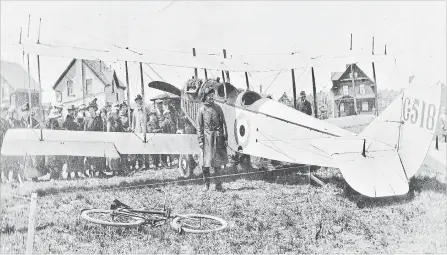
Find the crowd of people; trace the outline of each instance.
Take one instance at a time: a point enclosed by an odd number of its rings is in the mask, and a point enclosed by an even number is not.
[[[143,111],[143,100],[140,94],[135,99],[136,109],[131,109],[126,101],[99,108],[96,97],[87,105],[81,105],[77,107],[73,105],[66,107],[59,105],[50,108],[46,117],[41,121],[37,121],[34,113],[27,104],[18,109],[13,105],[2,105],[0,123],[0,147],[7,129],[15,128],[43,128],[55,130],[108,132],[143,132],[145,127],[147,133],[174,133],[179,129],[183,129],[184,119],[179,113],[180,112],[169,99],[154,102],[154,107],[145,107],[145,111]],[[114,159],[73,156],[62,156],[10,157],[2,157],[1,172],[2,182],[15,180],[22,181],[24,177],[23,169],[27,166],[31,166],[41,173],[50,178],[82,178],[103,175],[126,174],[129,170],[142,169],[157,169],[163,166],[176,164],[177,159],[172,155],[121,155],[121,159]],[[143,112],[147,114],[145,118]],[[129,119],[129,110],[131,113]]]

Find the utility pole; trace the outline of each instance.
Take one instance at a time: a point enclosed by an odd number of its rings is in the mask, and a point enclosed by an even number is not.
[[[297,105],[296,92],[296,87],[295,78],[294,69],[291,69],[292,79],[293,96],[293,103],[295,110],[297,107],[296,103]]]
[[[194,68],[194,73],[196,80],[198,77],[198,72],[197,68]],[[197,49],[193,48],[193,56],[196,57],[196,50]]]
[[[355,77],[353,68],[353,64],[350,65],[350,66],[352,77],[352,81],[354,100],[354,109],[356,116],[358,112],[357,109],[357,103],[356,96],[355,81]],[[352,34],[351,32],[350,49],[352,52]]]
[[[350,37],[351,35],[350,40],[350,49],[352,52],[352,32],[351,34]]]
[[[222,69],[222,73],[224,88],[224,95],[226,101],[227,98],[227,90],[225,78],[224,72]],[[230,72],[226,71],[227,82],[230,83],[230,80],[229,73]],[[223,54],[225,60],[227,55],[226,53],[226,49],[223,49]]]
[[[228,84],[229,83],[231,83],[230,80],[230,78],[229,71],[225,71]],[[223,49],[223,54],[225,60],[227,58],[227,54],[226,49]]]
[[[31,85],[31,79],[30,68],[30,64],[29,53],[27,53],[27,57],[28,75],[28,87],[29,105],[28,103],[30,114],[32,109],[32,102]],[[31,114],[29,116],[29,122],[32,129],[34,127]],[[29,16],[28,25],[28,30],[27,37],[29,40],[30,22],[30,14]]]
[[[127,92],[128,109],[128,119],[129,127],[131,127],[131,119],[130,102],[131,102],[130,95],[130,87],[129,82],[128,69],[128,65],[126,60],[125,63],[125,68],[126,76]]]
[[[40,57],[41,56],[37,55],[38,74],[39,90],[39,105],[38,110],[39,108],[39,113],[42,114],[40,119],[43,120],[44,112],[43,113],[42,102],[42,86],[41,82],[40,65]],[[40,44],[40,40],[41,22],[41,17],[39,20],[39,24],[38,37],[37,44]]]
[[[249,73],[245,72],[245,77],[247,89],[248,92],[249,89],[249,83],[248,74]]]
[[[375,101],[375,115],[378,116],[378,90],[376,78],[375,68],[375,64],[373,61],[372,63],[373,77],[374,81],[374,85]],[[373,36],[372,45],[372,55],[374,55],[374,38]]]
[[[144,81],[143,77],[143,73],[142,62],[140,62],[140,70],[141,86],[142,102],[143,120],[142,120],[144,124],[143,127],[144,137],[143,142],[146,143],[147,143],[146,134],[147,130],[146,129],[147,118],[146,113],[145,96]]]
[[[316,86],[314,73],[314,69],[313,67],[311,68],[312,76],[313,89],[314,105],[314,114],[315,118],[318,118],[318,111],[317,113],[318,108],[317,99],[316,90]]]

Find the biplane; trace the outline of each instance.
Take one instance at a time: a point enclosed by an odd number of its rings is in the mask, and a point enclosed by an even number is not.
[[[197,96],[204,87],[213,87],[215,95],[215,101],[223,110],[228,133],[228,147],[231,151],[268,159],[287,162],[339,168],[348,184],[359,193],[369,197],[379,197],[403,195],[409,191],[409,179],[415,175],[424,160],[432,142],[440,113],[441,87],[440,83],[430,84],[413,82],[381,115],[376,118],[360,133],[356,134],[321,120],[311,117],[296,110],[252,91],[239,89],[230,83],[208,80],[193,87],[189,82],[182,90],[166,82],[152,82],[147,85],[181,97],[182,108],[192,125],[196,125],[196,118],[200,105],[200,101]],[[193,134],[160,134],[110,133],[75,131],[34,130],[29,129],[13,129],[7,131],[1,153],[6,156],[41,155],[68,155],[98,157],[119,157],[119,154],[172,154],[195,155],[200,154],[197,136]],[[204,60],[198,57],[173,60],[119,49],[114,52],[110,51],[93,52],[83,49],[62,49],[42,44],[24,45],[25,52],[41,55],[86,59],[100,59],[104,61],[127,61],[142,62],[157,65],[165,65],[242,72],[247,71],[247,63],[241,63],[234,59]],[[281,69],[300,68],[304,66],[312,66],[325,59],[304,59],[294,56],[282,64]],[[342,60],[354,64],[359,59],[350,57]],[[367,56],[371,61],[385,56]],[[271,70],[268,68],[259,66],[259,70]],[[249,71],[253,71],[255,64],[251,64]]]

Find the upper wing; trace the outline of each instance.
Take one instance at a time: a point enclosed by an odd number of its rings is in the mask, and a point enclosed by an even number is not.
[[[239,58],[225,59],[221,57],[203,55],[194,57],[180,54],[161,54],[138,49],[138,53],[121,48],[116,47],[105,50],[90,49],[67,46],[48,45],[48,44],[25,42],[23,45],[23,50],[28,53],[44,56],[97,60],[114,62],[119,61],[124,61],[141,62],[150,64],[181,67],[192,68],[203,68],[211,70],[226,70],[234,72],[258,72],[277,71],[287,69],[291,69],[329,65],[336,63],[340,64],[355,63],[361,60],[378,62],[384,59],[394,59],[390,56],[373,55],[362,53],[356,53],[356,56],[348,54],[341,56],[327,56],[315,58],[309,57],[302,54],[287,55],[280,58],[270,59],[262,61],[259,58],[255,60],[249,61]]]

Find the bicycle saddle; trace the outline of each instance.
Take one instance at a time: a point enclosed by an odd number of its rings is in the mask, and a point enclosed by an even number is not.
[[[123,208],[130,209],[131,207],[123,203],[116,199],[115,199],[111,205],[110,208],[112,210],[114,210],[118,208]]]

